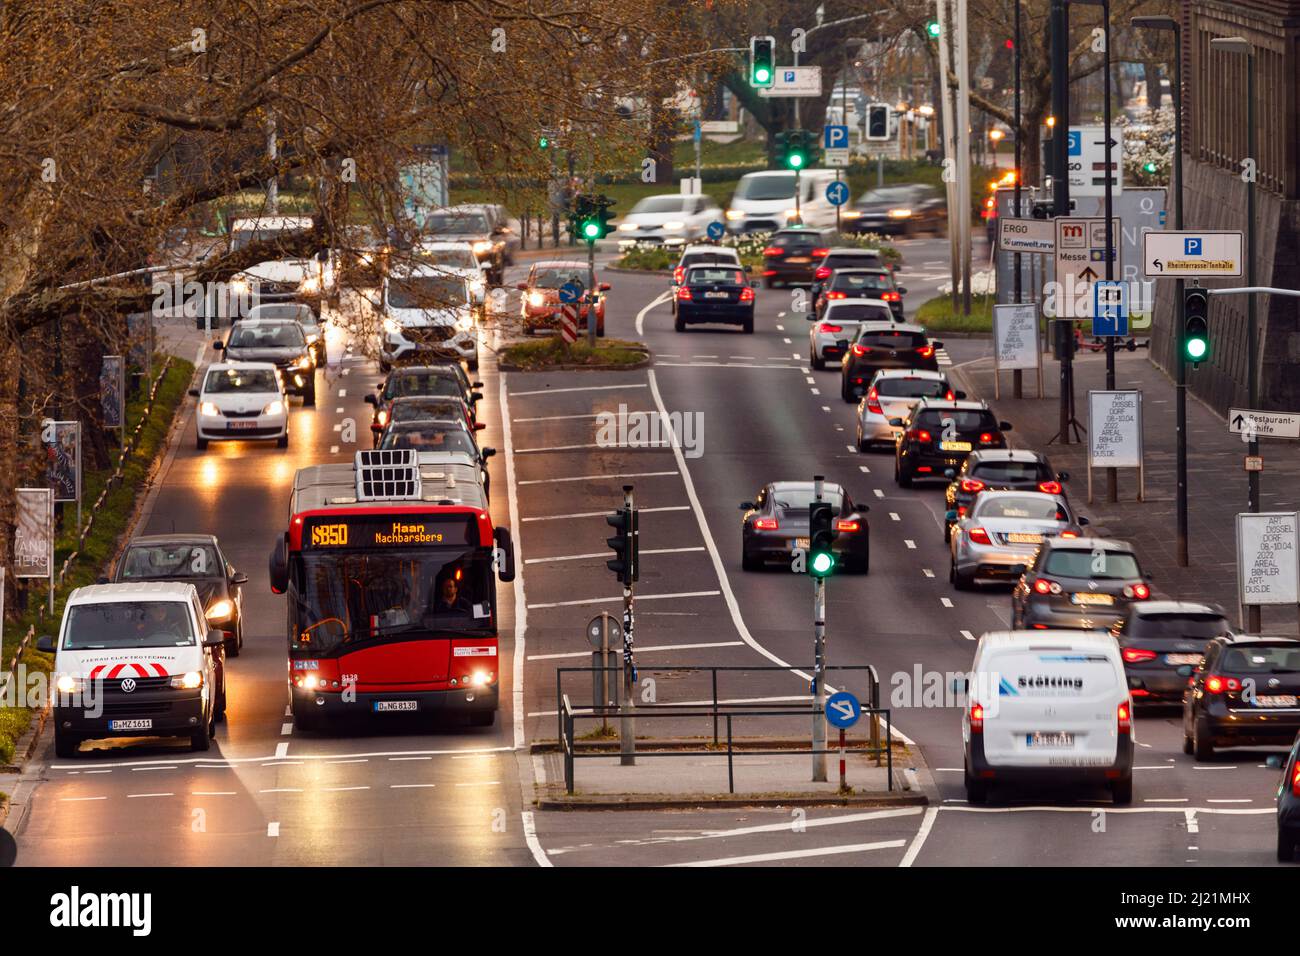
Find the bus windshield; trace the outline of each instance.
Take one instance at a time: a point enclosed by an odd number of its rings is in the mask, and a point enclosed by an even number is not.
[[[323,656],[361,642],[410,639],[413,634],[435,636],[444,631],[495,634],[492,569],[488,554],[477,549],[443,549],[386,550],[381,552],[307,552],[302,555],[302,571],[298,594],[298,632],[293,647],[302,652]]]

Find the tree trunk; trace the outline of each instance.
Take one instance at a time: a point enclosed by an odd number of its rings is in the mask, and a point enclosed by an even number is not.
[[[1150,109],[1157,110],[1161,108],[1163,100],[1163,90],[1159,65],[1154,61],[1148,60],[1143,63],[1144,74],[1147,90],[1147,104]]]

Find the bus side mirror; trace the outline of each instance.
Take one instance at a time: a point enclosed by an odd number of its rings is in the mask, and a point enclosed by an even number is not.
[[[283,594],[287,590],[288,578],[288,559],[287,536],[282,536],[276,543],[269,560],[269,576],[272,593]]]
[[[495,552],[494,559],[499,580],[503,582],[512,582],[515,577],[515,558],[512,539],[508,528],[500,527],[494,529]]]

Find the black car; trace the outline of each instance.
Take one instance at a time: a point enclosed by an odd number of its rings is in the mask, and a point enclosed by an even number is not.
[[[1131,695],[1136,703],[1181,702],[1193,671],[1199,666],[1209,641],[1232,631],[1222,608],[1201,603],[1174,601],[1146,601],[1130,604],[1123,619],[1110,629],[1120,648]]]
[[[803,228],[789,228],[776,231],[763,251],[764,263],[762,274],[765,287],[770,289],[780,284],[808,284],[813,282],[813,276],[818,264],[828,255],[834,234],[833,230],[822,230]]]
[[[193,584],[203,602],[209,627],[224,632],[226,656],[238,656],[243,644],[242,621],[242,586],[248,582],[247,575],[236,571],[223,555],[217,538],[209,534],[162,534],[136,537],[127,544],[116,565],[113,583],[174,582]]]
[[[844,218],[844,232],[860,233],[893,234],[908,236],[925,231],[941,232],[947,219],[946,199],[933,187],[921,184],[907,184],[877,188],[861,196]]]
[[[1298,735],[1289,754],[1277,795],[1277,818],[1278,832],[1277,857],[1279,862],[1294,862],[1297,846],[1300,842],[1300,735]]]
[[[959,468],[971,451],[1006,447],[1005,432],[1012,429],[1011,423],[997,420],[985,402],[922,398],[913,407],[907,419],[891,419],[891,426],[903,428],[895,440],[895,480],[901,487],[908,488],[917,479],[947,478],[947,472]]]
[[[1216,748],[1261,745],[1281,746],[1291,743],[1300,729],[1300,641],[1293,638],[1226,634],[1211,641],[1183,696],[1184,751],[1199,761],[1213,760]]]
[[[213,348],[223,353],[226,362],[267,362],[275,364],[279,370],[287,393],[301,395],[306,406],[315,406],[315,355],[302,327],[297,321],[257,319],[236,321],[232,326],[225,340],[215,340]]]
[[[1148,600],[1151,593],[1149,578],[1143,572],[1130,543],[1110,539],[1057,537],[1044,540],[1030,566],[1020,578],[1012,592],[1012,629],[1058,629],[1108,630],[1123,618],[1131,602]]]
[[[743,333],[752,333],[754,327],[755,293],[742,268],[726,265],[698,265],[688,268],[682,282],[676,288],[673,301],[674,327],[677,332],[685,331],[687,325],[699,323],[720,323],[740,325]]]
[[[420,419],[390,424],[385,430],[378,448],[385,449],[412,449],[422,454],[443,454],[459,458],[463,464],[478,464],[484,495],[489,495],[489,478],[487,459],[495,455],[496,449],[489,447],[479,448],[474,431],[467,427],[462,417],[443,419]]]
[[[890,266],[879,249],[851,247],[832,247],[815,266],[810,298],[814,303],[823,290],[824,283],[836,269],[890,269]]]
[[[481,423],[476,423],[468,407],[460,397],[450,395],[426,396],[406,396],[395,398],[389,405],[385,424],[380,432],[375,433],[375,447],[378,447],[386,430],[396,424],[427,419],[463,421],[468,428],[477,431],[486,427]]]
[[[389,420],[392,404],[397,398],[413,396],[449,397],[460,399],[471,412],[471,422],[476,422],[475,404],[483,397],[477,391],[483,387],[481,382],[471,381],[459,362],[449,362],[443,364],[399,367],[392,370],[383,382],[378,383],[376,393],[366,395],[363,401],[375,407],[371,428],[377,446],[380,436]]]
[[[1066,495],[1065,485],[1069,477],[1068,473],[1054,471],[1046,455],[1032,450],[997,448],[972,450],[959,469],[948,476],[952,479],[946,490],[945,541],[947,541],[953,525],[964,516],[975,496],[984,490],[1018,490],[1037,491],[1049,494]]]
[[[778,561],[790,567],[797,549],[808,549],[810,542],[810,505],[814,499],[815,487],[812,481],[771,482],[761,489],[755,501],[742,503],[741,510],[745,512],[742,529],[742,569],[759,571],[768,561]],[[832,548],[838,563],[850,572],[867,573],[869,569],[869,527],[866,517],[868,506],[855,504],[846,491],[836,484],[824,482],[822,499],[831,503],[835,516],[835,537]]]
[[[938,371],[937,351],[944,343],[930,341],[921,326],[875,321],[864,321],[858,327],[841,360],[841,398],[847,402],[857,402],[867,391],[876,372],[882,369],[913,369],[925,371]]]
[[[902,297],[908,290],[895,284],[893,274],[887,269],[840,268],[835,270],[822,285],[822,290],[815,300],[813,308],[818,319],[823,315],[829,302],[846,299],[869,299],[887,302],[895,319],[901,322],[904,318],[904,307]]]

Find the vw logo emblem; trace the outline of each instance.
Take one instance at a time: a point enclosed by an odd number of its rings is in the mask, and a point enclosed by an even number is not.
[[[1268,681],[1268,687],[1276,687],[1280,685],[1280,680],[1276,678],[1270,678]]]
[[[136,681],[132,678],[127,678],[121,681],[121,689],[123,693],[132,693],[136,688]]]

